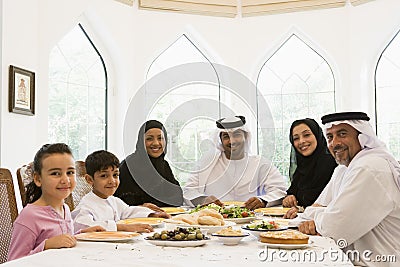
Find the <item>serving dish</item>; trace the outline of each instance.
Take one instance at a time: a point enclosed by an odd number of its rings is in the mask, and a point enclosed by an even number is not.
[[[82,233],[75,235],[76,239],[82,241],[95,241],[108,242],[125,241],[129,241],[133,239],[135,237],[140,235],[139,233],[133,232],[113,231],[108,231],[104,232],[96,232]]]
[[[160,240],[148,239],[148,237],[143,240],[145,240],[149,243],[153,245],[159,246],[174,247],[194,247],[201,246],[205,244],[209,241],[209,238],[208,238],[201,240],[190,240],[186,241],[168,240]]]
[[[259,239],[260,237],[260,233],[271,231],[280,231],[287,230],[288,228],[288,226],[280,226],[279,228],[273,229],[255,229],[248,226],[250,225],[245,225],[241,227],[242,229],[247,231],[249,232],[253,235]]]
[[[266,246],[270,248],[283,249],[299,249],[308,248],[313,245],[313,241],[310,240],[308,243],[309,244],[279,244],[267,243],[259,241],[258,242],[259,246],[260,245]]]
[[[270,207],[266,208],[260,208],[253,210],[258,213],[258,212],[262,212],[264,214],[262,215],[271,216],[284,216],[289,209],[290,211],[290,208],[278,207]]]
[[[165,219],[164,218],[150,217],[144,217],[142,218],[130,218],[118,221],[117,224],[136,224],[134,223],[148,224],[154,227],[156,227],[162,225]]]
[[[161,209],[165,211],[167,213],[171,215],[176,215],[185,213],[189,212],[188,209],[180,207],[161,207]]]
[[[237,224],[242,224],[251,222],[257,218],[254,217],[247,217],[243,218],[227,218],[223,220],[226,222],[235,222]]]

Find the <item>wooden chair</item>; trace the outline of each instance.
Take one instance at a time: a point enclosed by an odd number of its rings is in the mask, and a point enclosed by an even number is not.
[[[26,187],[25,187],[29,180],[30,181],[31,181],[33,176],[33,162],[30,163],[26,165],[23,165],[20,169],[19,167],[16,173],[17,175],[18,184],[20,192],[22,203],[24,207],[26,204]]]
[[[92,186],[86,182],[85,176],[86,174],[85,162],[83,161],[77,161],[75,162],[76,174],[76,186],[72,193],[72,195],[71,199],[66,199],[66,202],[70,200],[73,207],[71,210],[76,207],[79,203],[83,196],[90,192],[92,190]]]
[[[11,239],[12,227],[13,223],[18,215],[18,212],[12,176],[8,169],[0,168],[0,264],[7,261],[8,250]]]

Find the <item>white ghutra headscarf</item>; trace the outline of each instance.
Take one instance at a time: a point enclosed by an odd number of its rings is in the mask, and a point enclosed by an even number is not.
[[[358,138],[364,155],[371,154],[378,157],[383,158],[388,161],[390,167],[397,186],[400,191],[400,165],[399,163],[388,150],[384,142],[378,139],[369,121],[369,117],[365,113],[361,112],[345,112],[341,113],[338,113],[326,115],[321,118],[324,125],[324,130],[326,134],[326,129],[330,128],[334,125],[343,124],[341,123],[347,124],[351,126],[359,132]]]
[[[244,116],[233,116],[235,117],[223,118],[221,119],[216,122],[218,130],[217,128],[215,132],[213,140],[216,145],[218,150],[223,151],[225,151],[224,150],[220,136],[221,133],[224,132],[228,133],[232,133],[237,130],[241,130],[246,133],[245,143],[244,150],[245,153],[248,154],[250,153],[251,143],[251,138],[252,136],[250,131],[246,124],[246,120]]]

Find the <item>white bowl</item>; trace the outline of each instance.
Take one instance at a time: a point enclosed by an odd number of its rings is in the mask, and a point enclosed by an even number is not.
[[[249,233],[243,233],[242,235],[234,236],[221,235],[213,233],[212,236],[214,236],[218,238],[224,245],[235,245],[239,244],[239,243],[244,237],[249,236]]]

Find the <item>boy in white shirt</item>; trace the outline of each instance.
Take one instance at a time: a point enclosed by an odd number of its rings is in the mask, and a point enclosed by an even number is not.
[[[148,224],[118,224],[117,222],[124,219],[135,217],[160,217],[167,218],[171,217],[167,213],[153,210],[146,207],[138,206],[130,206],[117,197],[113,196],[120,183],[119,178],[119,167],[120,163],[117,157],[108,151],[101,150],[92,153],[86,158],[85,163],[87,174],[85,175],[86,181],[92,186],[93,190],[83,197],[78,205],[72,212],[72,217],[74,221],[74,226],[76,230],[90,226],[99,225],[103,227],[108,231],[152,232],[153,228]]]

